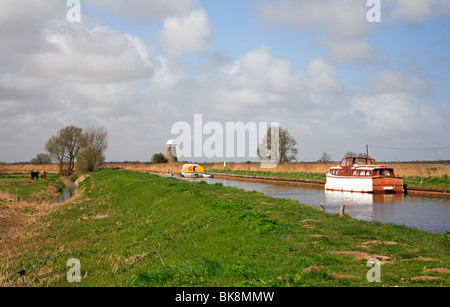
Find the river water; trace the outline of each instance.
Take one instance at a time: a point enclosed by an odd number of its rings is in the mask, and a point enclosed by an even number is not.
[[[345,214],[359,220],[370,221],[376,221],[386,224],[402,225],[428,232],[441,234],[446,231],[450,231],[450,199],[446,198],[436,198],[412,195],[379,195],[325,191],[325,188],[296,185],[291,185],[279,183],[266,183],[247,181],[214,178],[212,179],[202,179],[211,184],[220,183],[228,187],[233,187],[249,191],[257,191],[269,196],[293,200],[319,208],[322,202],[325,206],[325,211],[334,214],[339,214],[341,205],[345,205]]]

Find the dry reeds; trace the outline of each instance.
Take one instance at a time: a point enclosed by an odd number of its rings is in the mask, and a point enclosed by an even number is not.
[[[227,163],[227,169],[234,171],[267,171],[275,173],[279,172],[284,173],[320,173],[324,174],[329,172],[330,167],[338,166],[339,162],[332,162],[328,163],[289,163],[279,164],[276,168],[270,169],[262,169],[260,163]],[[445,175],[450,176],[450,165],[442,163],[387,163],[387,167],[392,167],[395,171],[396,175],[403,177],[439,177]],[[151,172],[163,174],[170,170],[176,174],[180,172],[184,163],[178,161],[177,163],[163,164],[127,163],[106,163],[104,168],[113,169],[124,169],[139,172]],[[39,166],[28,164],[3,164],[1,168],[4,173],[24,173],[36,169],[41,169],[56,173],[60,170],[58,165],[39,165]],[[223,163],[204,163],[205,169],[223,169]]]

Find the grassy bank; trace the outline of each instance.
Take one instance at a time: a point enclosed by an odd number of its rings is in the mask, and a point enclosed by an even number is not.
[[[224,286],[449,286],[450,242],[447,234],[437,235],[397,226],[365,222],[324,213],[293,201],[271,198],[256,192],[247,192],[218,185],[211,185],[118,170],[105,170],[90,175],[79,185],[80,197],[63,204],[48,206],[48,213],[40,217],[38,222],[26,225],[27,235],[4,242],[0,252],[0,285],[18,286]],[[72,258],[80,259],[82,280],[81,284],[70,284],[66,281],[67,261]],[[369,269],[367,262],[371,257],[382,260],[381,283],[368,283],[366,276]],[[6,282],[4,277],[23,268],[28,274]]]
[[[303,172],[289,173],[281,172],[261,171],[257,171],[235,170],[235,171],[219,169],[212,169],[207,172],[222,174],[244,175],[247,176],[269,177],[273,178],[294,179],[296,180],[307,179],[319,181],[326,181],[326,174],[320,173],[311,173]]]
[[[16,199],[19,197],[19,199],[28,202],[40,202],[47,201],[54,197],[57,193],[65,188],[65,185],[61,176],[57,174],[47,174],[47,180],[31,180],[31,179],[28,173],[14,173],[12,174],[0,174],[0,193],[7,195]],[[0,204],[6,201],[0,197],[0,198]]]

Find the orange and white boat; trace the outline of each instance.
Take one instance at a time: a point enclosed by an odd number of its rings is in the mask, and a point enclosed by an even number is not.
[[[386,194],[391,194],[404,193],[403,179],[400,177],[396,177],[393,169],[383,165],[378,165],[374,159],[358,158],[352,157],[350,158],[344,158],[339,166],[332,167],[327,175],[327,179],[325,187],[326,190],[348,192],[363,193]]]

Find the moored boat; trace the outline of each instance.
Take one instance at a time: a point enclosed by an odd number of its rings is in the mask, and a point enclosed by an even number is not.
[[[396,177],[393,169],[383,165],[378,165],[374,159],[350,157],[342,159],[341,164],[338,166],[331,168],[329,173],[326,175],[327,179],[325,187],[326,190],[348,192],[363,193],[386,194],[391,194],[404,193],[403,179],[400,177]]]
[[[197,164],[185,164],[182,169],[180,173],[180,176],[186,178],[211,178],[214,177],[210,174],[205,173],[205,171],[203,167]]]

